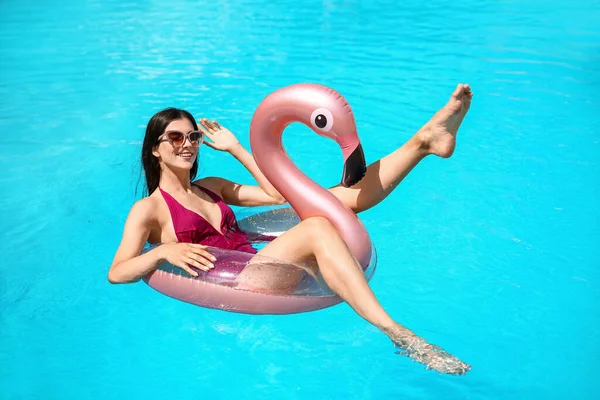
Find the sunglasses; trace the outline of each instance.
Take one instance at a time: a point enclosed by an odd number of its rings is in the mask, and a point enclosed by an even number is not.
[[[203,142],[203,132],[198,130],[194,131],[191,131],[186,134],[180,131],[174,131],[168,131],[163,134],[158,138],[157,143],[165,140],[169,142],[173,147],[180,147],[185,143],[186,137],[193,146],[199,147]]]

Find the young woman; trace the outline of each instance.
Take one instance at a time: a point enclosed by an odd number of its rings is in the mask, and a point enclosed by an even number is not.
[[[200,130],[191,113],[171,107],[154,115],[148,123],[142,149],[142,159],[149,196],[135,203],[127,218],[122,239],[108,274],[110,283],[136,282],[166,261],[194,276],[198,275],[190,266],[206,271],[214,268],[215,257],[207,250],[209,246],[248,252],[292,263],[313,260],[329,287],[342,298],[362,317],[385,333],[404,354],[440,372],[463,375],[471,367],[436,346],[430,344],[393,320],[382,307],[368,285],[360,266],[333,225],[324,218],[307,218],[257,252],[237,226],[233,212],[223,203],[242,206],[282,204],[286,201],[263,175],[249,152],[242,147],[234,135],[215,121],[200,120]],[[444,107],[399,149],[370,165],[364,178],[357,184],[349,188],[338,186],[329,189],[340,201],[356,213],[369,209],[385,199],[410,171],[426,156],[432,154],[442,157],[451,157],[455,147],[457,131],[470,106],[472,95],[469,85],[459,84]],[[194,181],[198,166],[198,151],[202,143],[216,150],[227,151],[242,163],[258,182],[259,186],[242,185],[219,177],[207,177]],[[146,242],[163,244],[143,254],[142,250]],[[265,287],[275,286],[276,279],[263,278]],[[196,214],[195,222],[190,224],[185,221],[190,212]]]

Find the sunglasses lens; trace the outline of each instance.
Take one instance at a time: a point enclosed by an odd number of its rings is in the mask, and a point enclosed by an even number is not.
[[[197,144],[201,142],[202,138],[202,133],[198,131],[194,131],[190,133],[189,138],[190,142],[194,143],[192,144]]]
[[[169,132],[168,134],[168,138],[170,142],[171,142],[173,146],[180,146],[183,144],[184,140],[184,134],[180,132]]]

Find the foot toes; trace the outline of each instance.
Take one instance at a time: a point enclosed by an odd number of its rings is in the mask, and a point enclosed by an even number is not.
[[[456,88],[454,92],[452,93],[452,97],[456,98],[460,96],[463,92],[463,84],[461,84],[459,83]]]
[[[460,98],[462,94],[463,95],[468,95],[466,96],[472,97],[472,95],[471,88],[469,84],[465,84],[459,83],[456,88],[452,95],[453,98]]]

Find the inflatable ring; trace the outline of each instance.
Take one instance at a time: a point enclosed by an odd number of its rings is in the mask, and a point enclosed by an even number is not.
[[[376,253],[368,233],[359,218],[330,192],[317,184],[301,172],[292,162],[283,148],[282,133],[286,126],[293,122],[301,122],[313,129],[319,135],[331,138],[339,144],[344,157],[344,170],[341,184],[346,187],[356,184],[366,174],[366,164],[350,106],[340,94],[324,85],[300,84],[277,90],[262,100],[253,117],[250,130],[250,140],[253,154],[258,166],[269,181],[285,198],[292,208],[280,208],[251,215],[237,222],[253,245],[269,242],[307,218],[324,216],[334,225],[363,269],[368,281],[373,276],[376,266]],[[215,268],[207,272],[199,271],[199,277],[192,277],[177,267],[164,263],[144,278],[147,284],[161,293],[182,301],[205,307],[250,314],[288,314],[323,309],[343,301],[329,289],[319,274],[314,274],[310,264],[289,263],[260,255],[210,247],[209,251],[217,257]],[[250,270],[260,270],[261,274],[273,272],[279,275],[295,274],[294,285],[285,289],[269,290],[238,279],[241,273]]]
[[[146,278],[146,282],[156,290],[168,296],[191,304],[228,311],[252,314],[290,314],[311,311],[329,307],[341,303],[341,299],[331,291],[320,276],[315,277],[306,272],[299,284],[287,293],[277,292],[269,293],[263,290],[254,290],[246,285],[241,285],[236,281],[239,274],[250,262],[259,263],[266,268],[291,271],[308,270],[307,265],[287,263],[271,258],[243,252],[211,247],[207,249],[217,257],[214,270],[206,272],[198,270],[199,276],[194,278],[182,270],[167,263],[163,264]],[[300,221],[295,212],[289,208],[266,211],[239,220],[240,228],[245,231],[253,245],[259,245],[271,240],[295,225]],[[369,281],[376,270],[376,253],[373,248],[371,259],[364,274]]]

